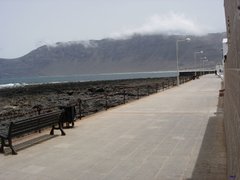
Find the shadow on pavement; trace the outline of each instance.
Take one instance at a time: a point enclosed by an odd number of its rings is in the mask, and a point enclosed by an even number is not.
[[[18,152],[25,149],[38,144],[43,142],[54,138],[58,136],[59,135],[51,135],[45,134],[34,138],[32,138],[26,141],[18,143],[19,144],[14,143],[16,144],[13,144],[15,150]],[[11,151],[10,148],[6,148],[5,151],[5,155],[11,155]]]
[[[220,97],[218,103],[218,107],[214,117],[210,117],[207,125],[205,133],[200,150],[195,166],[193,171],[192,176],[189,180],[226,180],[227,178],[226,167],[226,146],[225,135],[223,117],[223,113],[222,109],[223,105],[223,99],[224,98]]]

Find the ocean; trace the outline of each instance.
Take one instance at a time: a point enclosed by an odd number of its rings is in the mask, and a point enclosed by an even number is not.
[[[11,78],[0,78],[0,88],[12,87],[23,86],[33,84],[57,83],[68,82],[83,82],[90,81],[111,80],[129,79],[150,78],[171,77],[176,77],[178,72],[174,71],[155,71],[153,72],[139,72],[119,73],[114,73],[94,74],[84,74],[78,75],[58,76],[45,76],[31,77]]]

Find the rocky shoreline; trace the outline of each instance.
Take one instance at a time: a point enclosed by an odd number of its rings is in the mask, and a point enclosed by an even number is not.
[[[3,120],[36,114],[39,107],[43,110],[50,111],[57,109],[61,106],[74,105],[78,107],[80,101],[82,110],[83,108],[82,116],[84,116],[127,102],[155,92],[170,83],[176,83],[174,78],[149,78],[147,79],[138,79],[124,80],[104,81],[82,82],[49,84],[33,85],[29,85],[21,87],[0,89],[0,121]]]

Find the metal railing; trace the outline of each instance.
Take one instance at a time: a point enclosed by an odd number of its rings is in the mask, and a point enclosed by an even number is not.
[[[93,97],[89,98],[84,98],[78,97],[71,103],[67,105],[71,106],[75,106],[76,110],[76,114],[79,119],[86,116],[103,110],[107,110],[110,108],[135,100],[139,99],[142,97],[148,96],[155,93],[168,89],[177,85],[176,78],[169,78],[169,79],[160,83],[148,84],[141,85],[135,86],[114,86],[111,92],[104,89],[102,93]],[[58,109],[58,106],[44,107],[38,107],[38,106],[26,112],[14,112],[10,114],[0,115],[0,122],[7,120],[13,120],[17,118],[35,116],[39,114],[51,112],[52,111]],[[192,80],[192,76],[181,76],[180,79],[180,84],[182,84],[191,80]]]

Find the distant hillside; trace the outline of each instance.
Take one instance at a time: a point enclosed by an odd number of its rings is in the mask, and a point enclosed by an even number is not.
[[[45,45],[34,50],[22,57],[14,59],[0,59],[0,77],[13,77],[36,76],[59,75],[85,74],[94,73],[130,72],[143,71],[174,70],[176,69],[176,40],[184,38],[183,36],[146,35],[135,35],[130,38],[118,40],[111,39],[95,40],[80,42],[57,43],[52,46]],[[180,68],[189,68],[194,67],[194,52],[201,50],[205,52],[203,56],[207,56],[209,60],[207,66],[211,66],[214,67],[216,63],[219,63],[221,59],[222,38],[225,38],[225,33],[218,33],[214,34],[209,34],[205,36],[190,36],[192,42],[181,42],[179,48],[179,58]],[[200,60],[198,60],[198,65],[200,66]]]

